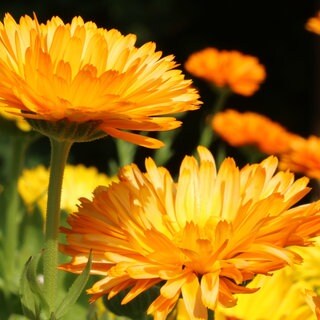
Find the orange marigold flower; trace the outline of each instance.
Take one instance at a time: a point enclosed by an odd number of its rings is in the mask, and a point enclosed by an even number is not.
[[[198,92],[191,85],[191,80],[186,80],[181,71],[176,68],[173,55],[162,57],[162,52],[157,51],[154,43],[150,42],[140,47],[135,47],[136,35],[130,34],[125,36],[115,29],[108,30],[98,27],[92,22],[84,22],[81,17],[74,17],[70,23],[66,24],[58,17],[54,17],[45,24],[40,24],[35,15],[33,19],[28,16],[21,17],[18,24],[10,14],[6,14],[3,23],[0,23],[0,103],[8,111],[21,115],[26,118],[37,119],[53,122],[64,120],[74,123],[82,123],[95,120],[99,129],[111,136],[156,149],[162,145],[161,141],[127,131],[129,130],[148,131],[170,130],[179,126],[181,122],[167,115],[199,108]]]
[[[146,161],[146,173],[142,173],[135,164],[124,167],[119,176],[120,181],[108,187],[100,187],[95,190],[93,200],[82,199],[78,212],[67,217],[70,228],[61,229],[66,235],[67,244],[61,246],[61,250],[72,257],[72,261],[60,267],[65,270],[77,273],[84,268],[91,248],[93,255],[92,274],[104,275],[103,279],[97,282],[88,291],[93,301],[106,294],[110,298],[125,289],[131,288],[121,303],[127,303],[142,292],[155,285],[161,285],[160,294],[148,308],[148,313],[153,315],[156,320],[164,319],[174,307],[181,296],[191,319],[207,319],[207,308],[214,310],[218,302],[229,307],[236,304],[235,293],[253,293],[257,288],[245,288],[244,282],[252,279],[258,274],[265,274],[301,261],[300,256],[286,247],[293,245],[305,246],[311,244],[309,239],[320,232],[320,202],[291,207],[308,193],[308,178],[301,178],[295,181],[292,172],[276,172],[278,161],[273,155],[258,164],[248,165],[240,170],[232,158],[226,158],[217,172],[212,153],[204,147],[199,147],[200,163],[193,157],[185,157],[181,165],[177,183],[165,168],[157,166],[149,157]]]
[[[213,130],[217,133],[226,141],[231,145],[236,147],[248,145],[253,145],[259,148],[263,152],[267,154],[277,154],[285,152],[289,148],[290,142],[298,138],[296,135],[289,132],[279,124],[260,114],[252,112],[247,112],[241,113],[235,110],[231,109],[215,114],[212,121]]]
[[[317,12],[316,16],[309,18],[306,24],[306,28],[307,30],[315,33],[316,34],[320,35],[320,11],[318,12]]]
[[[303,174],[311,178],[320,179],[320,138],[312,135],[306,139],[301,137],[298,139],[294,139],[290,144],[290,148],[285,153],[281,155],[280,160],[280,168],[289,170]]]
[[[209,47],[190,55],[185,64],[186,70],[192,74],[209,82],[219,87],[229,87],[234,92],[245,96],[249,96],[259,89],[260,84],[266,79],[266,72],[264,66],[260,64],[257,58],[252,56],[243,54],[237,51],[228,51],[224,50],[220,51],[214,48]]]

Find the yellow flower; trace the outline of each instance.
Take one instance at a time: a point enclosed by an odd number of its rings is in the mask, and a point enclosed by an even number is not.
[[[293,281],[293,270],[289,267],[285,268],[275,272],[270,276],[259,275],[247,286],[251,288],[260,287],[258,291],[249,296],[245,295],[238,296],[238,301],[236,306],[232,308],[224,308],[220,307],[216,313],[216,320],[238,319],[241,320],[300,320],[316,320],[314,312],[307,302],[307,297],[305,291],[304,283]]]
[[[108,310],[106,308],[103,302],[103,299],[101,298],[97,300],[96,299],[95,304],[96,317],[97,319],[116,320],[130,320],[127,318],[116,315]]]
[[[215,114],[212,120],[212,126],[215,132],[219,134],[223,139],[233,146],[238,147],[248,145],[254,145],[261,151],[267,154],[279,154],[288,150],[290,143],[298,137],[298,136],[289,132],[281,125],[260,114],[252,112],[245,112],[241,113],[235,110],[229,109]]]
[[[191,87],[191,80],[185,80],[184,76],[177,66],[172,55],[163,57],[161,51],[155,51],[155,44],[150,42],[140,47],[135,47],[136,35],[130,34],[125,36],[115,29],[108,30],[98,27],[92,22],[84,22],[81,17],[74,17],[70,23],[66,24],[58,17],[54,17],[45,24],[39,24],[35,15],[33,19],[28,16],[21,17],[18,24],[10,14],[6,14],[3,23],[0,23],[0,102],[5,110],[24,117],[52,122],[63,120],[73,123],[97,122],[97,129],[111,136],[129,141],[136,144],[154,148],[162,146],[161,141],[127,131],[164,131],[178,127],[181,123],[168,115],[199,108],[198,92]]]
[[[66,165],[65,173],[62,187],[61,204],[61,209],[69,213],[74,212],[79,204],[79,198],[84,197],[91,198],[93,189],[100,185],[108,185],[113,181],[117,181],[117,177],[111,178],[102,173],[99,173],[95,167],[86,167],[82,165]],[[37,205],[44,217],[46,212],[47,198],[47,191],[49,179],[49,173],[48,169],[41,165],[34,168],[24,170],[18,182],[18,190],[28,209],[31,210]]]
[[[236,304],[235,293],[252,293],[256,288],[246,288],[243,283],[252,279],[258,274],[265,274],[301,261],[300,256],[286,247],[293,245],[310,245],[309,237],[320,233],[319,202],[293,207],[309,190],[307,177],[296,180],[291,172],[275,172],[278,164],[276,157],[270,157],[258,164],[248,165],[240,170],[232,158],[226,158],[217,172],[212,154],[205,147],[199,147],[200,163],[193,157],[184,157],[176,183],[165,168],[156,166],[149,157],[146,161],[146,173],[142,173],[135,164],[124,167],[119,174],[120,181],[108,187],[100,187],[95,190],[93,200],[82,199],[78,211],[68,217],[69,228],[61,229],[66,235],[67,243],[61,246],[61,250],[72,257],[71,262],[60,267],[64,270],[77,273],[85,267],[90,249],[94,255],[91,273],[105,276],[88,290],[92,301],[106,294],[110,298],[125,289],[131,288],[121,303],[128,302],[147,289],[155,285],[161,286],[160,294],[148,308],[148,313],[153,315],[156,320],[164,319],[174,307],[181,295],[188,313],[192,319],[207,319],[207,308],[214,310],[218,302],[228,307]]]
[[[0,116],[6,119],[11,121],[15,121],[16,122],[16,126],[21,130],[27,132],[31,130],[31,127],[27,121],[21,117],[7,112],[0,109]]]
[[[261,287],[257,292],[249,296],[239,295],[237,305],[230,309],[220,307],[216,313],[216,320],[223,320],[228,319],[251,320],[255,319],[264,320],[298,320],[302,319],[307,320],[315,320],[319,311],[316,306],[320,306],[318,294],[320,294],[320,272],[319,268],[320,260],[320,255],[319,238],[315,239],[317,245],[310,247],[292,247],[292,250],[300,255],[303,259],[303,263],[277,271],[271,276],[267,277],[259,275],[247,286],[252,287]],[[183,309],[181,313],[183,316]]]
[[[185,64],[185,67],[188,72],[195,76],[203,79],[219,87],[229,87],[234,92],[245,96],[249,96],[259,89],[260,84],[266,79],[266,72],[264,66],[260,64],[257,58],[252,56],[243,54],[237,51],[218,50],[214,48],[209,47],[190,55]]]
[[[310,306],[314,311],[317,320],[320,320],[320,296],[316,294],[312,291],[306,291],[307,299],[308,302]]]
[[[320,11],[318,12],[317,12],[316,16],[309,18],[306,24],[306,28],[307,30],[315,33],[316,34],[320,35]]]
[[[320,271],[319,267],[320,263],[320,241],[319,236],[313,240],[316,244],[315,246],[307,247],[294,247],[293,250],[300,255],[303,259],[303,263],[300,265],[294,265],[294,271],[292,277],[294,282],[303,282],[306,289],[311,290],[320,295]]]
[[[287,151],[281,154],[280,161],[280,168],[285,170],[286,169],[305,175],[311,178],[320,179],[320,138],[316,136],[311,136],[306,139],[301,137],[290,142],[290,146]]]

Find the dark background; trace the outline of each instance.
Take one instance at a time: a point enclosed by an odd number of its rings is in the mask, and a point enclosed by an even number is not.
[[[41,1],[26,1],[22,3],[18,1],[1,2],[0,7],[1,20],[5,12],[10,12],[17,20],[22,15],[36,13],[39,21],[44,22],[56,14],[68,23],[74,15],[80,15],[86,20],[91,20],[101,27],[119,29],[123,34],[134,33],[138,36],[138,45],[155,40],[158,49],[165,54],[174,54],[181,67],[191,53],[209,46],[229,50],[233,49],[258,57],[267,70],[267,79],[258,92],[251,97],[233,96],[228,100],[226,107],[234,108],[241,111],[252,110],[263,114],[282,124],[291,131],[306,136],[312,133],[320,133],[320,120],[318,89],[320,45],[320,37],[305,30],[306,20],[315,15],[320,5],[319,1],[241,1],[237,0],[205,1],[153,0],[126,0],[68,1],[57,0],[53,2]],[[197,143],[198,134],[196,129],[204,109],[213,103],[215,97],[206,84],[194,78],[194,84],[199,90],[204,103],[202,110],[190,113],[186,116],[182,130],[174,144],[175,156],[169,164],[175,168],[185,154],[190,154]],[[74,163],[83,163],[87,165],[96,165],[101,171],[106,171],[108,158],[114,157],[114,142],[108,138],[91,143],[74,145],[70,159]],[[30,152],[38,152],[44,161],[48,161],[49,146],[47,141],[38,141]],[[146,155],[152,155],[152,151],[140,147],[136,160],[139,164]]]

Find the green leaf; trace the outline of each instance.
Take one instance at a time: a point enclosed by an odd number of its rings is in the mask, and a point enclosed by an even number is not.
[[[30,268],[31,268],[34,261],[33,257],[30,257],[25,265],[22,275],[20,283],[20,292],[22,307],[24,313],[26,317],[32,320],[35,320],[39,319],[40,314],[39,309],[39,300],[34,293],[31,288],[31,287],[28,275],[28,272],[30,277]]]
[[[29,267],[27,270],[26,274],[29,284],[31,291],[37,296],[40,301],[43,310],[48,309],[49,311],[49,307],[44,295],[43,289],[42,285],[41,287],[37,278],[37,267],[41,256],[41,252],[34,257],[31,257],[31,261]]]
[[[66,295],[56,309],[55,314],[55,318],[57,319],[61,319],[67,312],[70,308],[77,300],[81,294],[89,278],[90,271],[92,263],[92,253],[90,252],[89,258],[86,266],[82,272],[76,279],[71,286]]]
[[[119,165],[121,167],[122,167],[133,162],[137,149],[137,145],[120,139],[116,139],[115,141],[117,150]]]
[[[43,292],[42,287],[39,282],[37,278],[37,269],[41,255],[41,252],[34,257],[30,257],[27,262],[23,271],[20,283],[20,292],[22,307],[24,313],[28,318],[38,320],[41,314],[48,312],[49,308]]]
[[[17,314],[11,314],[9,318],[7,319],[10,320],[27,320],[29,319],[25,317],[25,316]]]
[[[162,141],[163,141],[165,145],[161,148],[155,150],[153,158],[155,162],[158,166],[165,166],[174,154],[173,145],[175,138],[180,132],[182,130],[176,129],[175,130],[165,131],[160,131],[157,138]]]

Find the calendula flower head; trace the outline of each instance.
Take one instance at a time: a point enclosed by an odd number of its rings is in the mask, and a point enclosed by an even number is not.
[[[87,124],[90,132],[81,127],[79,135],[89,135],[88,140],[105,134],[151,148],[158,148],[163,144],[155,139],[128,131],[163,131],[173,129],[179,126],[180,122],[168,115],[196,109],[200,106],[198,93],[191,86],[191,80],[187,80],[177,66],[172,55],[162,57],[162,53],[156,50],[155,44],[150,42],[140,47],[135,46],[136,36],[132,34],[124,36],[118,30],[98,28],[94,22],[84,22],[81,17],[76,17],[66,24],[58,17],[54,17],[45,24],[39,23],[36,17],[23,16],[18,23],[7,13],[0,25],[0,102],[5,110],[22,116],[30,120],[33,126],[42,133],[62,135],[62,127],[67,126],[69,131],[76,132],[75,124]],[[80,137],[78,141],[83,141],[86,137]]]
[[[320,272],[319,268],[320,260],[320,237],[314,238],[315,246],[305,247],[294,247],[293,250],[299,254],[303,259],[303,263],[300,265],[295,265],[291,272],[291,278],[294,285],[298,283],[304,290],[303,294],[309,307],[313,311],[313,315],[312,319],[320,319]]]
[[[220,320],[236,319],[243,320],[253,320],[251,319],[267,320],[271,319],[276,320],[316,320],[315,308],[308,303],[309,297],[306,292],[305,282],[298,282],[294,281],[294,272],[291,267],[287,267],[277,271],[272,276],[257,275],[248,285],[249,288],[260,287],[258,291],[250,295],[238,295],[237,305],[232,308],[227,308],[219,307],[215,315],[215,319]]]
[[[293,247],[294,251],[298,253],[299,255],[303,257],[303,264],[294,266],[294,271],[293,276],[295,282],[302,281],[308,284],[307,289],[314,291],[318,294],[320,294],[320,272],[319,268],[320,260],[320,237],[314,238],[315,246],[307,247]]]
[[[60,267],[64,270],[77,273],[82,271],[88,259],[89,251],[92,250],[93,258],[91,273],[104,276],[88,290],[92,301],[106,294],[109,299],[125,289],[130,289],[121,303],[126,304],[142,292],[155,285],[160,286],[160,294],[148,308],[148,313],[153,315],[156,320],[165,319],[181,296],[191,319],[207,319],[207,309],[215,310],[218,303],[230,307],[236,304],[235,293],[251,293],[257,290],[243,285],[258,274],[266,274],[301,261],[300,256],[287,247],[293,245],[307,246],[311,243],[310,238],[320,233],[319,202],[292,207],[309,192],[307,177],[296,180],[291,172],[275,172],[278,164],[277,159],[271,156],[260,163],[246,166],[240,170],[232,158],[225,159],[217,171],[212,154],[205,147],[198,147],[200,162],[193,157],[185,157],[180,168],[179,176],[176,182],[165,168],[157,166],[150,157],[146,161],[146,173],[142,173],[135,164],[124,167],[119,174],[119,182],[107,187],[100,187],[95,190],[93,200],[82,199],[78,212],[68,216],[69,228],[63,228],[67,243],[61,246],[61,250],[72,257],[72,261]]]
[[[309,18],[306,24],[306,28],[307,30],[316,34],[320,35],[320,11],[313,17]]]
[[[281,154],[280,161],[280,168],[284,169],[288,169],[295,172],[305,175],[311,178],[320,179],[320,138],[313,135],[305,139],[301,137],[290,142],[290,147],[285,153]]]
[[[249,283],[248,287],[260,287],[259,291],[249,296],[239,294],[237,304],[234,308],[219,307],[215,315],[215,319],[219,320],[236,319],[246,320],[257,319],[265,320],[269,319],[280,320],[301,320],[299,319],[313,320],[317,319],[317,312],[319,312],[316,305],[320,306],[318,294],[320,293],[320,273],[319,269],[320,259],[320,239],[318,237],[313,239],[315,245],[306,247],[291,247],[292,250],[297,253],[303,258],[303,262],[283,269],[275,272],[272,276],[267,276],[259,275]],[[251,306],[260,306],[254,308]]]
[[[110,177],[100,172],[94,167],[86,167],[81,164],[77,165],[66,165],[62,187],[61,204],[61,209],[69,213],[70,213],[76,210],[79,203],[78,199],[82,197],[92,198],[92,192],[98,185],[108,185],[113,181],[117,181],[118,177]],[[29,169],[24,169],[21,176],[18,181],[18,190],[23,200],[29,211],[33,210],[35,206],[38,206],[44,217],[46,213],[47,199],[47,194],[49,179],[49,170],[42,165]]]
[[[214,48],[209,47],[196,52],[190,55],[185,64],[185,67],[188,72],[197,77],[201,78],[218,87],[226,87],[230,89],[235,93],[246,96],[249,96],[258,90],[261,84],[266,79],[266,72],[264,66],[260,64],[257,58],[253,56],[243,54],[237,51],[218,50]]]
[[[221,136],[223,140],[227,141],[231,145],[235,147],[250,145],[254,145],[261,151],[267,154],[279,154],[288,150],[290,144],[293,140],[297,139],[297,135],[291,133],[278,123],[273,121],[267,117],[257,113],[251,112],[245,112],[241,113],[235,110],[230,109],[218,113],[213,116],[212,123],[213,130]]]

